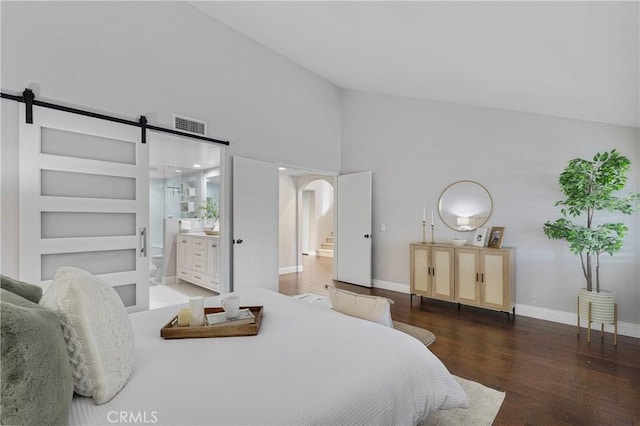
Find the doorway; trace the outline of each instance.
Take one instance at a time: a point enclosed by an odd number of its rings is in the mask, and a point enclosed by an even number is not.
[[[286,294],[297,294],[307,292],[325,292],[324,286],[331,283],[333,279],[334,201],[334,176],[312,173],[308,171],[281,168],[279,179],[279,199],[280,203],[279,224],[279,261],[280,291]]]
[[[165,134],[149,133],[149,239],[150,253],[149,272],[150,298],[149,305],[151,309],[187,301],[190,295],[212,296],[214,292],[196,283],[177,279],[177,237],[181,231],[201,235],[207,226],[211,229],[219,216],[222,198],[220,194],[221,160],[224,147]]]

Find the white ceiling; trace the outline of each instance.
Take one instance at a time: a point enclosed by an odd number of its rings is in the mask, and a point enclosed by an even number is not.
[[[194,1],[193,6],[340,87],[379,93],[429,99],[640,127],[639,88],[639,5],[637,1],[623,2],[606,1],[600,2],[483,2],[414,2],[383,1],[373,2],[334,2],[312,1],[290,2],[226,2]]]
[[[149,152],[150,172],[150,177],[157,178],[168,178],[176,175],[175,170],[179,169],[183,175],[199,170],[205,170],[213,168],[219,168],[221,159],[221,148],[216,144],[198,141],[198,140],[175,136],[166,133],[150,132],[149,137],[152,141]],[[195,169],[194,164],[201,165]]]

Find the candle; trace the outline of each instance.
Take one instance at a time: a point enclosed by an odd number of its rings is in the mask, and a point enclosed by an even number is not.
[[[190,325],[191,317],[191,310],[188,308],[184,308],[179,311],[178,316],[178,326],[182,327],[184,326],[188,326]]]
[[[434,212],[432,209],[431,220],[431,224],[433,227],[434,223]]]
[[[424,223],[426,220],[426,206],[423,206],[423,219],[422,219]]]
[[[190,323],[191,327],[198,326],[204,326],[204,312],[203,297],[191,297],[189,300],[191,314]]]

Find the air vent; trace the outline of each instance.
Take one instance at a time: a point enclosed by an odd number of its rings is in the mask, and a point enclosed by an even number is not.
[[[176,130],[204,136],[206,136],[207,132],[207,124],[206,122],[183,116],[177,114],[173,114],[173,128]]]

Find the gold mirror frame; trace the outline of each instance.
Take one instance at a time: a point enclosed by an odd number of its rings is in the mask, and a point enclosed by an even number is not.
[[[477,182],[469,180],[461,180],[453,183],[446,187],[442,192],[439,198],[438,205],[438,210],[440,218],[447,227],[458,232],[468,232],[473,231],[486,224],[491,216],[493,209],[493,200],[490,193],[484,186]]]

